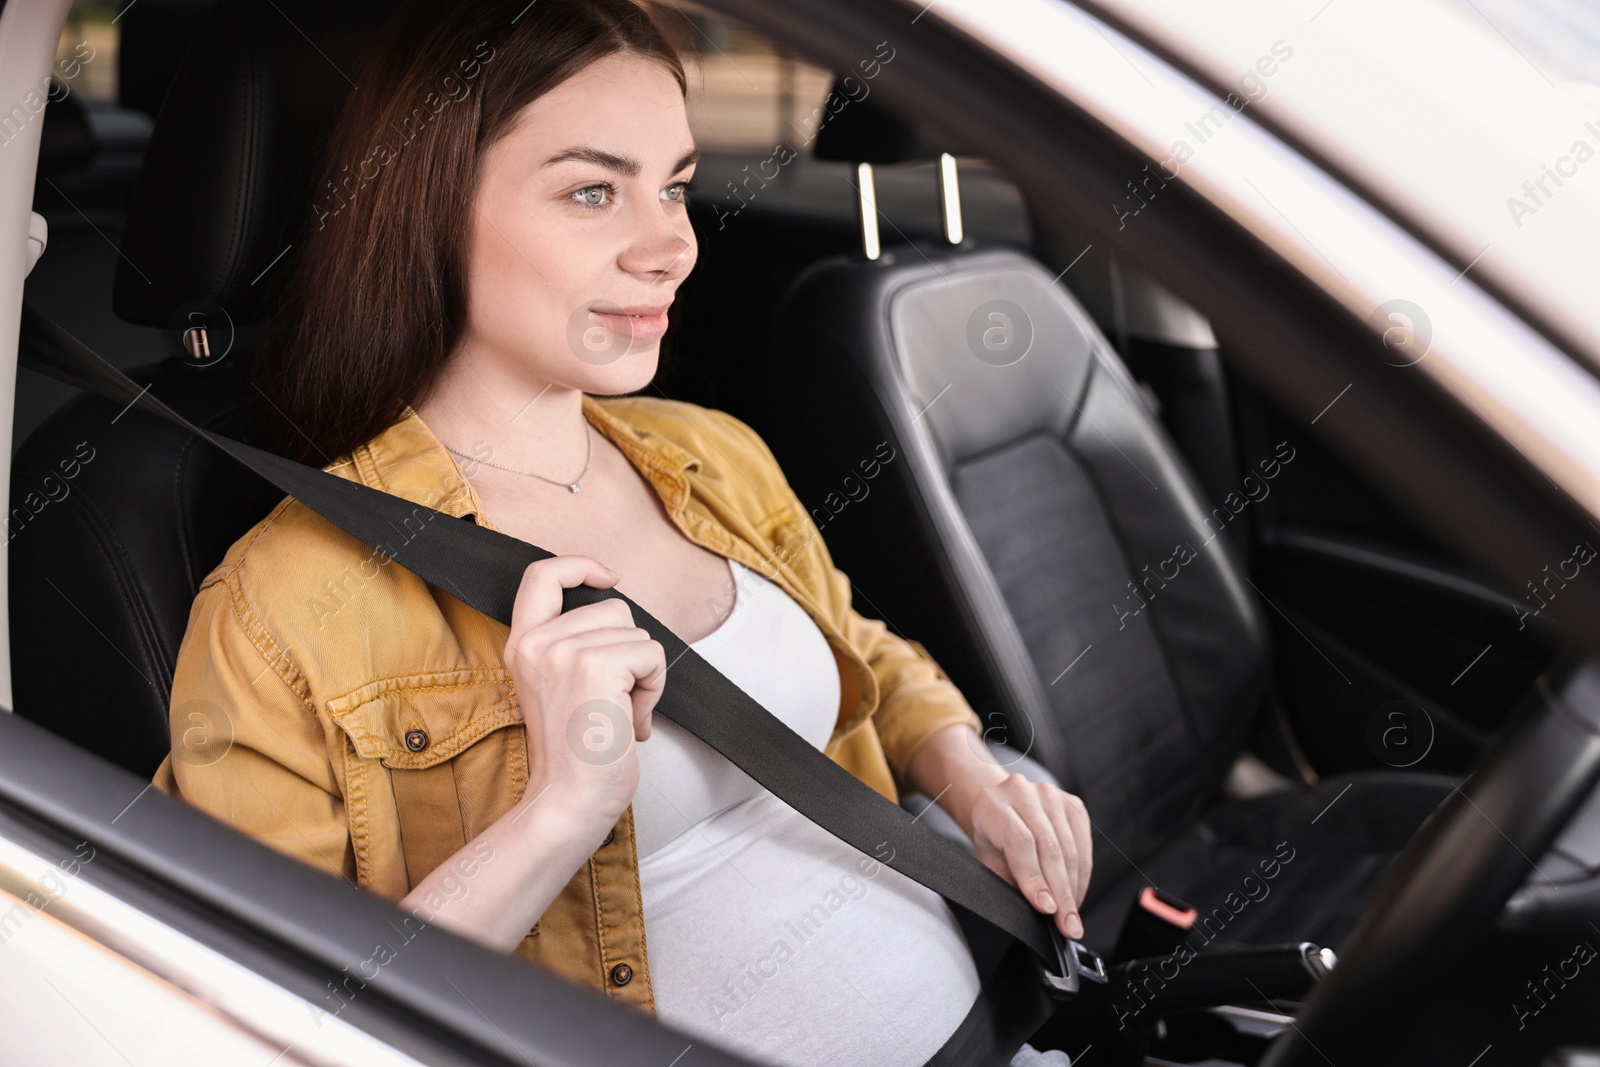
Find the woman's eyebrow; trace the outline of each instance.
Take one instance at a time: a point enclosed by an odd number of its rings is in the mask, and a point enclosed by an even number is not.
[[[589,146],[576,146],[564,150],[549,158],[542,166],[547,167],[563,162],[572,161],[589,163],[618,173],[627,178],[636,178],[642,171],[642,164],[636,159]],[[670,171],[675,173],[698,161],[700,154],[697,148],[692,148],[681,156]]]

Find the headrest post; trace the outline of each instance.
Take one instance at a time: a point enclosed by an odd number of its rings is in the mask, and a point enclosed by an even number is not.
[[[877,217],[876,198],[872,164],[864,162],[857,164],[858,184],[858,197],[863,243],[863,252],[867,260],[874,261],[879,258],[881,249]]]
[[[861,251],[867,259],[877,259],[884,246],[878,240],[878,190],[872,179],[872,163],[856,163],[856,204],[861,212]]]
[[[938,174],[940,205],[946,239],[951,245],[959,245],[964,238],[957,167],[955,156],[947,152],[941,152],[938,165]]]
[[[189,357],[196,362],[204,363],[211,358],[211,350],[209,340],[208,328],[203,325],[190,327],[182,333],[182,344]]]

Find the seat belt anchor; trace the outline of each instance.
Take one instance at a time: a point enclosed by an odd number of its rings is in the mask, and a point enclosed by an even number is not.
[[[1081,980],[1086,980],[1103,985],[1109,981],[1103,956],[1075,940],[1069,940],[1051,923],[1049,927],[1056,958],[1055,972],[1048,966],[1042,967],[1042,979],[1048,994],[1056,1000],[1070,1000],[1079,993]]]

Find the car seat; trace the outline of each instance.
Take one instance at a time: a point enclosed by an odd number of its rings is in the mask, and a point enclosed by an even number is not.
[[[167,330],[172,356],[128,372],[186,417],[216,432],[260,444],[264,437],[253,421],[248,368],[251,328],[263,321],[308,200],[312,168],[372,33],[392,5],[391,0],[359,0],[334,5],[298,0],[267,4],[222,0],[207,13],[166,94],[140,170],[121,240],[113,304],[123,322]],[[281,492],[174,425],[94,396],[79,394],[46,419],[14,455],[8,523],[14,710],[120,765],[148,777],[171,748],[168,706],[172,671],[199,583],[231,545],[282,498]],[[161,35],[176,16],[186,27],[202,4],[147,1],[127,11],[128,39]],[[208,323],[213,360],[199,367],[181,357],[177,339],[187,324]],[[148,101],[165,73],[140,73],[131,53],[121,67]],[[150,62],[171,62],[161,51]]]
[[[1244,748],[1265,696],[1271,656],[1260,597],[1187,466],[1099,328],[1050,269],[1012,248],[917,241],[876,249],[870,166],[940,159],[930,137],[864,99],[833,113],[815,141],[816,154],[862,167],[863,252],[818,260],[793,281],[776,311],[762,430],[841,569],[871,590],[863,606],[925,645],[967,695],[995,736],[1035,757],[1084,800],[1094,824],[1094,873],[1084,912],[1087,943],[1108,950],[1141,885],[1153,885],[1196,906],[1196,928],[1207,941],[1338,945],[1359,916],[1382,870],[1457,779],[1425,772],[1358,772],[1244,801],[1221,796],[1222,781]]]

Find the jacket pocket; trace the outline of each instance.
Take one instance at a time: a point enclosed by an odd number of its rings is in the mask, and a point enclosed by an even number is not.
[[[328,702],[328,715],[350,740],[348,816],[358,861],[377,884],[413,887],[513,805],[527,782],[527,748],[522,714],[504,668],[430,672],[380,679]]]

